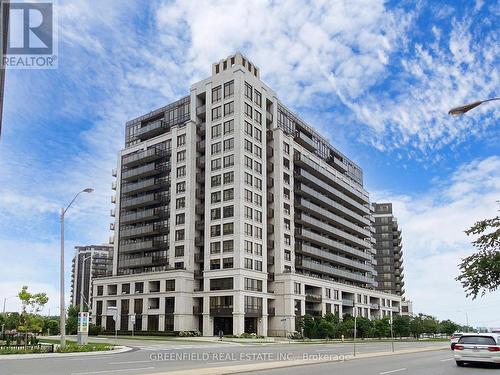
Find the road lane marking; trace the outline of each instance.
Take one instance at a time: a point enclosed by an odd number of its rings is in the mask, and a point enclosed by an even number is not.
[[[379,375],[384,375],[393,373],[407,370],[407,368],[400,368],[402,369],[398,369],[384,372],[380,372]]]
[[[155,367],[144,367],[142,368],[130,368],[126,369],[106,370],[89,372],[74,372],[70,374],[72,375],[90,375],[94,374],[111,373],[121,372],[130,371],[146,370],[155,369]]]
[[[453,358],[449,358],[440,360],[442,362],[451,361],[455,359]]]
[[[149,360],[136,360],[138,361],[132,361],[116,362],[112,362],[108,363],[111,365],[126,364],[141,363],[150,363],[153,361]]]

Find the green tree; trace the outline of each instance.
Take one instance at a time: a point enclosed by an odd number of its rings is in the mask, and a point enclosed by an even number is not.
[[[500,284],[500,216],[480,221],[464,232],[468,235],[481,235],[471,243],[479,250],[475,253],[462,259],[459,267],[461,274],[456,278],[462,285],[465,290],[466,294],[474,299],[480,294],[482,296],[488,292],[492,292],[496,290]]]
[[[394,317],[393,318],[393,332],[395,336],[404,337],[405,337],[409,336],[411,332],[410,329],[410,317],[405,315],[398,315]]]
[[[26,349],[28,338],[28,332],[40,333],[43,327],[43,319],[37,314],[48,301],[47,293],[30,293],[27,286],[23,286],[21,290],[18,294],[18,298],[20,299],[22,306],[22,310],[19,323],[18,330],[25,333],[25,337],[24,344]]]
[[[418,339],[423,332],[424,334],[424,330],[422,314],[417,315],[419,316],[415,316],[411,319],[410,324],[410,331],[413,336]]]
[[[457,324],[448,319],[449,320],[444,320],[439,323],[439,332],[442,333],[446,334],[450,336],[460,328],[461,327]]]
[[[386,337],[390,336],[390,319],[389,317],[385,317],[383,318],[374,320],[373,323],[373,332],[375,336],[379,338]]]
[[[373,326],[373,321],[369,320],[368,318],[362,317],[358,317],[356,321],[357,335],[359,337],[363,338],[371,336],[373,332],[374,327]]]
[[[68,305],[67,313],[68,317],[66,321],[66,333],[72,335],[70,334],[75,334],[77,333],[78,325],[78,315],[79,311],[78,306],[76,306],[70,305],[69,307]]]
[[[54,318],[55,317],[45,317],[43,321],[43,332],[49,333],[52,335],[56,335],[60,333],[59,326],[59,320]]]

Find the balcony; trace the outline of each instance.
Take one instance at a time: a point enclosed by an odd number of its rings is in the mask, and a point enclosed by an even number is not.
[[[163,120],[157,120],[146,125],[137,130],[135,136],[139,139],[143,140],[148,139],[169,131],[170,130],[170,126],[166,124]]]
[[[306,315],[309,315],[313,317],[320,317],[322,316],[322,312],[319,310],[306,309],[305,312]]]
[[[354,307],[354,301],[349,299],[342,299],[342,306],[353,307]]]
[[[128,214],[125,214],[120,217],[120,224],[132,224],[138,222],[156,219],[166,217],[168,213],[164,209],[160,208],[151,208],[153,209],[148,209],[141,211]]]
[[[205,151],[205,146],[206,148],[205,141],[206,140],[201,140],[203,141],[198,141],[196,145],[196,150],[199,152],[204,153]]]
[[[114,196],[111,196],[111,202],[112,204],[116,204],[116,195],[112,195]]]
[[[196,173],[196,182],[202,184],[205,182],[205,173]]]
[[[147,241],[143,241],[127,244],[120,244],[119,249],[120,253],[134,252],[143,251],[147,251],[160,250],[168,248],[168,242],[161,240],[149,240]]]
[[[109,244],[114,244],[115,239],[114,235],[113,235],[109,237]]]
[[[375,310],[379,310],[380,308],[379,304],[375,303],[371,303],[370,305],[370,309]]]
[[[195,253],[194,258],[195,262],[198,263],[202,263],[204,260],[204,254],[202,253]]]
[[[122,163],[123,166],[132,167],[141,164],[149,162],[160,158],[166,156],[166,152],[164,152],[155,148],[151,148],[151,149],[140,151],[136,153],[123,156]]]
[[[159,178],[152,178],[134,183],[128,183],[123,186],[122,191],[123,194],[126,195],[138,194],[142,192],[146,192],[168,186],[170,183],[170,177],[161,177]]]
[[[275,316],[276,313],[275,308],[276,307],[268,307],[268,316]]]
[[[200,247],[204,246],[204,238],[200,236],[201,237],[196,237],[195,240],[195,246]]]
[[[274,249],[274,241],[272,240],[268,240],[267,243],[267,248],[270,249]]]
[[[329,275],[329,276],[368,284],[374,284],[374,278],[346,270],[334,267],[327,264],[322,264],[311,260],[303,259],[296,259],[296,267],[306,269],[312,271],[318,272]]]
[[[115,223],[110,223],[110,230],[112,230],[112,232],[115,228]]]
[[[119,260],[119,267],[124,268],[124,267],[131,268],[139,267],[154,266],[164,266],[168,263],[166,258],[149,256],[147,257],[143,257],[128,259]]]
[[[274,225],[272,224],[267,224],[267,233],[269,234],[273,234],[274,232]]]
[[[133,228],[128,229],[124,229],[120,231],[120,238],[124,239],[126,238],[139,237],[153,235],[157,235],[162,232],[167,233],[169,228],[167,223],[162,222],[158,222],[153,224],[149,224]]]
[[[194,278],[197,279],[203,279],[203,270],[195,270],[194,273]]]
[[[313,139],[312,139],[305,134],[299,130],[297,130],[294,138],[297,143],[298,143],[310,151],[314,152],[317,148],[316,144]]]
[[[205,208],[203,203],[198,203],[197,205],[196,203],[195,209],[195,213],[198,215],[203,215],[205,212]]]
[[[232,317],[233,311],[233,307],[231,306],[219,306],[215,307],[210,307],[210,316],[225,316]]]
[[[275,279],[275,274],[273,273],[268,273],[267,278],[268,281],[274,281]]]
[[[115,181],[113,181],[111,185],[112,190],[116,190],[117,188],[117,182]]]
[[[275,260],[274,256],[268,256],[267,259],[267,264],[269,265],[273,265],[275,264]]]
[[[113,209],[110,209],[110,215],[111,217],[115,217],[116,213],[116,211],[113,207]]]
[[[112,175],[113,177],[117,177],[117,169],[115,168],[113,169],[112,170]]]
[[[197,167],[201,169],[205,169],[205,157],[203,156],[201,156],[196,158],[196,163]]]
[[[196,115],[201,118],[204,119],[205,119],[206,115],[206,105],[201,105],[196,108]]]
[[[203,220],[196,220],[195,223],[195,229],[201,231],[203,231],[205,227],[205,225]]]
[[[130,198],[126,198],[121,201],[121,208],[126,209],[132,209],[146,206],[150,205],[154,205],[162,203],[168,203],[170,200],[170,193],[166,192],[160,193],[150,193],[142,196]]]
[[[306,294],[305,299],[306,302],[317,303],[321,303],[322,301],[322,297],[321,295],[311,294]]]
[[[351,267],[364,271],[372,271],[374,266],[357,261],[320,249],[311,246],[303,243],[304,244],[296,245],[296,253],[301,253],[326,260],[336,263]]]
[[[204,199],[205,195],[205,190],[203,189],[196,189],[195,194],[196,198],[199,199]]]
[[[201,136],[203,136],[205,134],[206,130],[206,123],[202,122],[204,123],[198,123],[196,126],[197,133]]]
[[[246,318],[247,317],[260,317],[263,315],[262,311],[262,307],[257,307],[245,306],[244,309]]]
[[[203,306],[195,306],[197,305],[193,306],[193,315],[202,315],[203,313]]]
[[[146,177],[153,176],[153,175],[168,171],[170,168],[170,162],[166,162],[168,163],[160,164],[152,163],[148,164],[122,172],[122,179],[125,181],[133,180]]]
[[[267,124],[271,124],[273,121],[273,114],[270,112],[266,111],[266,118]]]

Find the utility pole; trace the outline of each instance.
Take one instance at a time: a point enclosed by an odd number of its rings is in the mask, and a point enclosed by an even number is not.
[[[356,304],[354,301],[353,305],[354,317],[354,326],[353,345],[353,355],[355,358],[356,354],[356,346],[357,328],[357,315]]]

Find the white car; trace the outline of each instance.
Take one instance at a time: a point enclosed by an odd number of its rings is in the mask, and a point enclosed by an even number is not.
[[[462,366],[466,363],[481,362],[500,364],[500,335],[495,333],[486,333],[482,334],[463,334],[455,345],[454,348],[454,356],[457,366]]]

